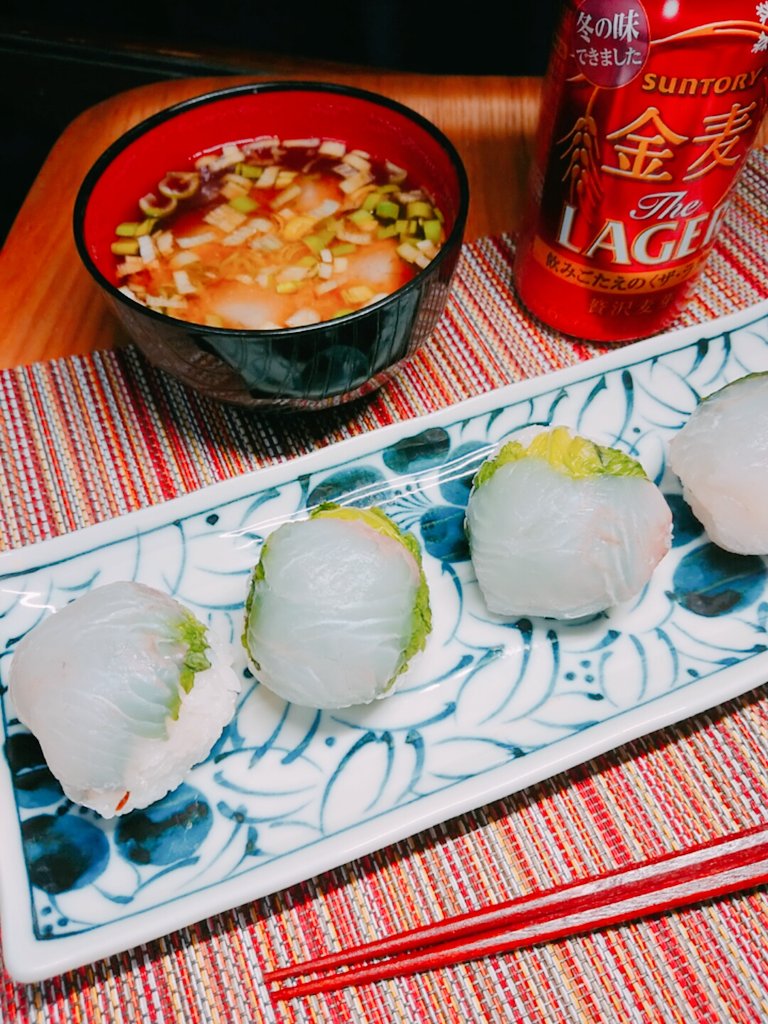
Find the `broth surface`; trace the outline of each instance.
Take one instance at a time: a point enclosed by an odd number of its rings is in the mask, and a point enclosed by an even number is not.
[[[155,190],[138,200],[137,220],[118,224],[113,245],[120,290],[135,300],[178,319],[220,328],[264,330],[307,325],[341,316],[376,302],[409,281],[434,258],[446,238],[442,214],[424,190],[410,182],[406,171],[388,162],[375,162],[365,151],[349,150],[338,140],[268,138],[225,146],[198,159],[192,171],[169,170]]]

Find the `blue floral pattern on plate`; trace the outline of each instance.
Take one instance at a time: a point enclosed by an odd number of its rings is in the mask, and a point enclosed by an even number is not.
[[[666,467],[666,444],[703,395],[747,372],[768,369],[768,302],[733,317],[619,350],[579,366],[504,388],[415,421],[391,427],[1,558],[0,603],[7,641],[0,660],[5,766],[0,783],[0,820],[13,848],[2,867],[3,932],[9,969],[26,981],[94,959],[291,884],[556,773],[627,740],[721,702],[768,679],[766,565],[762,558],[733,556],[712,545],[682,500],[678,483]],[[138,579],[176,596],[236,648],[244,684],[236,715],[209,756],[175,792],[151,807],[109,822],[66,801],[35,740],[17,721],[4,686],[14,646],[40,619],[92,587],[118,579]],[[462,523],[472,476],[486,455],[517,430],[530,424],[561,424],[636,456],[662,488],[674,513],[674,545],[641,595],[625,605],[574,624],[527,617],[508,622],[485,610],[472,570]],[[395,694],[369,706],[325,713],[284,703],[249,675],[239,645],[247,581],[263,540],[277,525],[326,500],[381,507],[421,541],[431,594],[434,632]]]

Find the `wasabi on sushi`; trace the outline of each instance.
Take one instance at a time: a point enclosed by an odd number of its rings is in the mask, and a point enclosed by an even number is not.
[[[416,538],[402,531],[381,509],[346,507],[330,503],[319,506],[305,519],[284,523],[267,538],[254,571],[247,600],[243,642],[255,676],[265,686],[288,701],[317,708],[336,708],[365,703],[389,694],[415,654],[423,648],[431,628],[429,594]]]
[[[768,554],[768,371],[738,378],[702,400],[669,444],[669,465],[680,479],[685,499],[713,542],[722,548],[735,553],[757,555]]]
[[[233,713],[240,684],[227,647],[213,642],[206,627],[177,600],[153,588],[134,582],[116,582],[94,588],[39,623],[17,644],[11,663],[9,693],[19,719],[37,738],[50,769],[71,801],[89,807],[107,818],[149,805],[179,785],[193,765],[205,759]]]
[[[491,611],[506,616],[538,616],[573,619],[603,611],[638,594],[671,546],[671,511],[662,494],[638,461],[620,451],[571,434],[564,426],[546,430],[521,432],[520,438],[508,441],[480,467],[474,479],[465,519],[472,562],[484,601]]]

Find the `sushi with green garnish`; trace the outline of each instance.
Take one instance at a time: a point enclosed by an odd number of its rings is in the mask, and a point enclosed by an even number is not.
[[[680,479],[685,499],[713,542],[725,550],[744,555],[768,555],[768,372],[758,372],[738,378],[702,400],[669,444],[669,465]]]
[[[23,637],[14,650],[10,671],[9,693],[18,718],[37,738],[48,766],[68,798],[109,818],[149,805],[177,787],[194,765],[205,759],[234,712],[240,680],[232,665],[230,646],[213,639],[205,625],[175,599],[146,585],[125,581],[98,586],[47,617]]]
[[[415,655],[422,650],[431,629],[429,594],[417,541],[378,508],[345,507],[326,502],[303,519],[284,523],[267,538],[252,576],[246,607],[243,643],[254,674],[263,685],[289,702],[317,708],[337,708],[367,703],[390,694]]]
[[[540,616],[571,620],[600,612],[638,595],[671,546],[671,510],[656,484],[650,480],[639,462],[617,449],[602,446],[587,438],[573,434],[565,427],[521,432],[521,437],[509,441],[483,463],[475,476],[468,503],[466,525],[472,563],[487,609],[504,616]]]

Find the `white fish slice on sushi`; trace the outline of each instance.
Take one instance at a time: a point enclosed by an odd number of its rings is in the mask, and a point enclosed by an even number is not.
[[[9,691],[18,718],[37,738],[49,768],[71,800],[108,818],[150,805],[178,786],[193,766],[205,759],[234,712],[241,681],[233,667],[230,646],[217,640],[191,612],[172,597],[141,583],[121,581],[96,587],[44,619],[18,642],[11,661]]]
[[[639,462],[617,449],[601,446],[590,439],[572,435],[565,426],[549,429],[531,428],[505,444],[485,461],[475,476],[465,519],[471,556],[481,593],[489,610],[503,616],[537,616],[573,620],[606,610],[639,594],[671,546],[672,518],[670,508],[656,484],[650,480]]]
[[[756,555],[768,554],[768,371],[746,375],[733,381],[702,400],[669,443],[669,465],[682,482],[683,496],[713,542],[722,548],[737,554]]]
[[[318,708],[338,708],[367,703],[390,693],[414,656],[423,649],[432,626],[429,593],[417,540],[404,532],[379,508],[345,507],[328,502],[312,511],[307,518],[282,524],[267,539],[253,573],[247,601],[243,643],[256,679],[277,695],[296,704]]]

